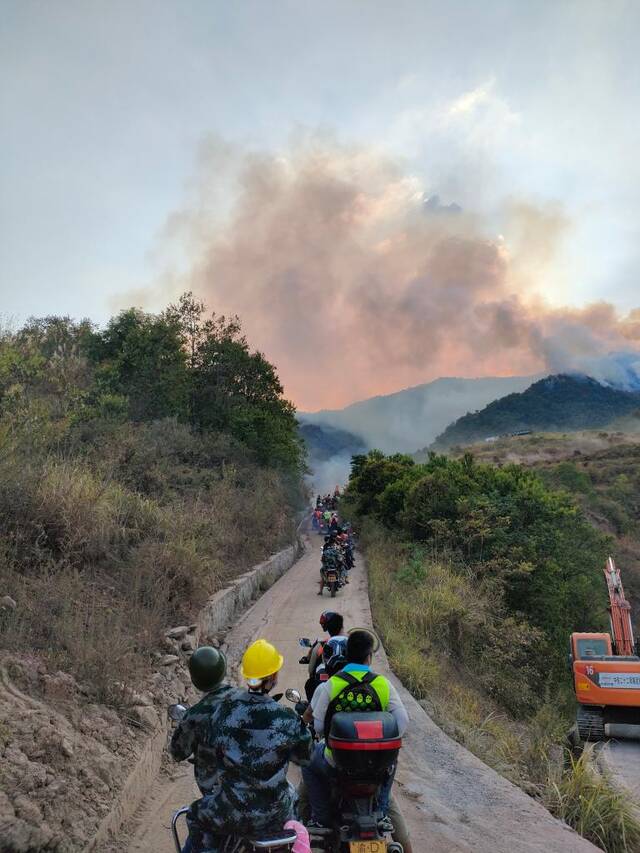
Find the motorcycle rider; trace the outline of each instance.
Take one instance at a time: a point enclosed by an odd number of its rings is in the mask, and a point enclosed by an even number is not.
[[[334,570],[341,581],[345,581],[345,571],[342,553],[337,543],[337,539],[335,534],[330,534],[325,539],[325,543],[322,550],[322,562],[319,595],[322,595],[324,587],[324,581],[323,574],[330,570]]]
[[[241,670],[247,685],[247,690],[237,690],[222,699],[210,721],[207,745],[217,757],[216,776],[210,793],[193,803],[188,814],[188,821],[195,851],[218,852],[225,836],[236,835],[243,837],[281,830],[285,822],[293,817],[296,792],[287,780],[289,760],[302,765],[309,761],[311,750],[311,735],[294,711],[281,706],[268,695],[276,685],[284,658],[272,644],[261,638],[248,647],[243,656]]]
[[[303,717],[306,723],[313,721],[316,734],[327,737],[335,706],[343,700],[342,710],[348,712],[354,710],[344,698],[354,683],[366,684],[373,700],[368,706],[371,710],[386,711],[392,714],[396,720],[400,736],[404,733],[408,724],[408,715],[394,686],[384,677],[371,672],[371,664],[375,642],[372,634],[364,630],[355,630],[350,633],[347,644],[347,666],[318,687]],[[335,766],[331,752],[322,740],[316,747],[310,764],[302,769],[303,779],[309,795],[313,822],[321,826],[329,826],[331,822],[331,796],[336,776]],[[394,766],[379,793],[378,809],[387,817],[389,809],[389,801],[395,770]]]
[[[323,657],[323,651],[326,645],[333,640],[346,644],[347,636],[343,634],[343,618],[341,614],[331,611],[324,611],[321,615],[319,621],[321,626],[329,635],[326,641],[317,641],[310,650],[308,657],[308,667],[309,677],[305,685],[305,692],[309,702],[322,677],[322,672],[326,669]]]
[[[211,792],[216,774],[215,767],[217,762],[216,757],[207,745],[208,731],[211,718],[222,699],[237,689],[223,682],[226,672],[226,658],[222,652],[212,646],[201,646],[192,653],[188,665],[192,682],[197,689],[204,692],[204,696],[194,705],[188,709],[177,726],[172,736],[169,749],[174,761],[183,761],[193,756],[195,780],[201,792],[205,794]]]
[[[343,550],[345,566],[347,571],[351,570],[354,567],[355,563],[353,551],[353,545],[349,535],[345,528],[341,528],[337,536],[337,540]]]

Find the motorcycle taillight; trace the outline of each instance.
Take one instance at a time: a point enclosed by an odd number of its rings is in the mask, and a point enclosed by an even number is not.
[[[378,789],[378,785],[374,783],[362,782],[354,782],[346,780],[341,780],[341,787],[344,793],[349,797],[357,798],[364,797],[374,796]]]

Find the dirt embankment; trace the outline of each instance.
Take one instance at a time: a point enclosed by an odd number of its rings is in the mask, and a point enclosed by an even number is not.
[[[202,611],[197,624],[169,628],[155,655],[156,669],[137,690],[123,689],[120,710],[90,702],[91,689],[61,671],[51,675],[37,658],[5,654],[0,657],[0,850],[4,853],[66,852],[95,849],[112,836],[133,813],[157,778],[166,744],[166,705],[191,695],[192,689],[185,662],[200,640],[220,644],[222,635],[241,611],[292,564],[298,551],[293,545],[233,581],[230,586],[213,596]]]
[[[433,723],[424,710],[395,679],[409,711],[412,725],[405,739],[397,781],[397,792],[414,840],[414,849],[420,853],[569,853],[586,853],[597,849],[550,815],[543,807],[489,768],[446,735]],[[317,597],[319,546],[317,537],[311,537],[305,554],[288,573],[258,600],[225,638],[232,667],[236,666],[246,645],[260,635],[278,644],[286,659],[279,686],[303,688],[305,669],[297,663],[300,656],[299,636],[316,635],[319,613],[330,606],[344,614],[347,627],[371,625],[366,574],[361,556],[350,584],[334,601]],[[145,806],[141,809],[120,843],[99,851],[128,849],[130,853],[174,853],[168,829],[172,812],[197,796],[191,765],[171,768],[158,779]],[[389,673],[386,657],[381,651],[374,665],[380,671]]]
[[[86,687],[64,673],[49,674],[39,661],[16,656],[3,656],[0,671],[0,830],[3,851],[14,852],[78,850],[87,845],[111,809],[115,791],[140,756],[149,733],[160,726],[160,710],[170,695],[185,689],[183,668],[169,665],[158,672],[141,693],[132,693],[122,699],[128,705],[120,715],[112,708],[88,702]]]

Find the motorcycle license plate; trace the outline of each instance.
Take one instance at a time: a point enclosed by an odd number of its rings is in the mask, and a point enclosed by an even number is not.
[[[330,582],[334,582],[337,580],[337,576],[334,574],[328,574],[327,576],[327,580]]]
[[[388,850],[386,841],[352,841],[350,844],[350,853],[383,853]]]

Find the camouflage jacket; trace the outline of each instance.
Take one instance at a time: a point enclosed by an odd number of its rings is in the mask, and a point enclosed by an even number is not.
[[[266,695],[239,690],[222,699],[210,721],[208,747],[216,758],[216,776],[210,792],[191,806],[189,823],[206,832],[216,831],[245,836],[267,829],[280,829],[285,821],[293,815],[295,792],[287,780],[289,760],[304,765],[311,759],[311,735],[294,711],[283,707]]]
[[[182,761],[193,755],[195,779],[201,792],[205,794],[211,792],[216,776],[216,756],[207,745],[209,738],[209,729],[211,718],[222,699],[234,692],[241,692],[228,684],[223,684],[206,693],[198,703],[189,708],[174,732],[170,744],[170,751],[174,760]]]
[[[322,565],[325,570],[329,569],[333,569],[337,571],[341,569],[343,560],[341,550],[336,546],[326,546],[322,555]]]

